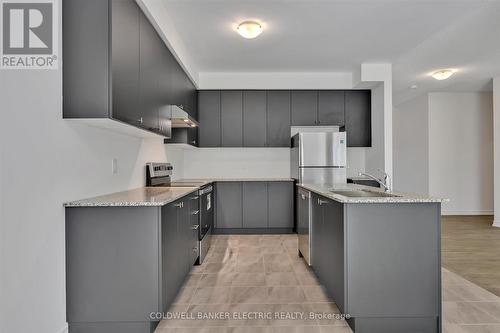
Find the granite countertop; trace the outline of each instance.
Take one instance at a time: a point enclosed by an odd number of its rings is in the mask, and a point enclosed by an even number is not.
[[[174,201],[182,197],[199,189],[199,187],[145,187],[95,197],[81,200],[64,203],[64,207],[120,207],[143,206],[151,207],[162,206]]]
[[[149,206],[153,207],[158,206],[163,206],[199,189],[200,187],[214,182],[235,181],[294,181],[290,178],[227,178],[225,179],[217,178],[205,179],[181,179],[172,181],[178,184],[184,182],[188,184],[199,183],[201,186],[171,187],[145,187],[84,199],[63,203],[64,207],[106,207]]]
[[[353,184],[337,184],[332,186],[328,186],[317,184],[296,184],[298,186],[316,193],[330,199],[343,203],[435,203],[448,202],[448,199],[436,198],[424,196],[416,194],[405,193],[390,191],[391,192],[386,192],[382,189],[368,186]],[[387,193],[395,196],[383,197],[349,197],[334,193],[330,190],[362,190],[375,192]]]
[[[194,182],[198,182],[206,184],[214,182],[235,182],[242,181],[240,182],[253,181],[258,181],[263,182],[267,181],[271,182],[276,181],[294,181],[294,179],[290,178],[280,178],[274,177],[276,178],[269,177],[271,178],[211,178],[189,179],[184,179],[172,180],[172,182],[178,183],[187,182],[185,183]]]

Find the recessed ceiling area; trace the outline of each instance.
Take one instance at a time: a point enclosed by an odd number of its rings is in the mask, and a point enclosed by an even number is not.
[[[377,0],[246,0],[142,0],[147,7],[152,3],[165,12],[160,17],[168,22],[171,31],[165,31],[165,36],[173,36],[182,48],[186,59],[179,57],[181,61],[190,62],[185,66],[197,72],[190,74],[195,77],[204,72],[354,72],[363,63],[393,63],[395,103],[408,99],[430,89],[453,90],[487,90],[492,77],[500,72],[500,0],[447,0],[425,1]],[[236,25],[246,20],[255,20],[263,24],[264,32],[256,39],[243,39],[235,30]],[[437,81],[428,75],[434,71],[446,68],[457,68],[457,73],[449,80]],[[418,89],[408,89],[413,85],[418,85]]]

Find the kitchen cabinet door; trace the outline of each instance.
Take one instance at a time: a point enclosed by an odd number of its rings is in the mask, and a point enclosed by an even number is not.
[[[160,75],[158,69],[161,65],[160,57],[161,51],[161,45],[156,31],[142,11],[140,12],[140,50],[139,85],[140,97],[140,115],[137,125],[149,130],[158,131],[159,127],[159,108],[161,101],[158,83]]]
[[[139,37],[140,27],[139,18],[140,10],[136,3],[131,1],[112,0],[112,7],[112,57],[111,61],[112,69],[112,117],[125,122],[133,122],[137,124],[137,120],[140,119],[139,110]]]
[[[200,128],[199,129],[199,147],[220,147],[221,143],[221,107],[220,91],[212,90],[199,91],[198,96],[198,112]]]
[[[318,125],[327,126],[344,126],[345,121],[344,116],[344,91],[328,90],[323,90],[318,92]]]
[[[268,228],[268,193],[267,182],[251,182],[243,182],[242,186],[243,192],[243,206],[243,228]]]
[[[300,90],[296,91],[292,91],[291,96],[291,120],[292,126],[312,126],[317,124],[318,104],[318,91]]]
[[[221,91],[221,126],[222,132],[221,139],[222,147],[242,147],[243,143],[243,96],[242,91]]]
[[[251,90],[243,92],[243,146],[248,147],[265,147],[267,144],[267,125],[266,102],[266,91],[255,91]]]
[[[290,91],[267,91],[267,146],[272,147],[290,147],[291,143],[290,126],[291,126],[290,95]]]
[[[242,182],[216,182],[216,228],[222,229],[227,228],[242,228]]]
[[[280,182],[268,182],[268,210],[269,228],[294,228],[294,218],[293,214],[294,210],[294,202],[293,198],[294,192],[294,183],[290,181],[284,181]]]
[[[311,213],[312,223],[310,232],[311,234],[311,264],[317,276],[321,279],[322,267],[321,259],[323,258],[324,254],[322,254],[322,243],[324,238],[323,231],[323,210],[319,202],[319,196],[313,192],[311,195]]]
[[[328,253],[325,265],[325,275],[323,283],[328,291],[329,295],[333,298],[341,310],[344,310],[344,299],[345,295],[344,288],[344,257],[345,253],[344,246],[344,223],[343,204],[332,200],[326,200],[326,204],[324,204],[324,234],[327,241],[323,242],[324,246],[324,253]]]
[[[355,90],[345,91],[345,129],[347,133],[347,147],[371,147],[372,143],[371,117],[371,91],[367,90],[363,90],[357,91]]]
[[[188,241],[190,245],[190,266],[194,265],[198,257],[199,243],[198,245],[199,235],[199,227],[200,227],[199,223],[200,214],[199,197],[197,191],[188,197],[189,204],[190,224],[189,222],[190,228]]]
[[[167,311],[170,305],[176,297],[178,291],[177,287],[180,279],[178,267],[179,256],[178,253],[178,239],[177,220],[178,208],[175,206],[177,202],[172,203],[161,207],[161,216],[162,262],[162,271],[163,311]]]

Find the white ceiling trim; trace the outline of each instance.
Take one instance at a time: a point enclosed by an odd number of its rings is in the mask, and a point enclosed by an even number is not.
[[[201,72],[199,75],[199,88],[202,89],[352,89],[352,73],[330,72],[235,72]]]

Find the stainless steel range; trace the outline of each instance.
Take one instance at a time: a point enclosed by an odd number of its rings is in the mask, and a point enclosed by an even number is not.
[[[190,210],[192,225],[199,230],[198,264],[202,263],[211,245],[211,237],[214,226],[214,203],[213,186],[205,182],[189,181],[171,181],[171,177],[173,170],[171,163],[146,163],[146,186],[165,187],[200,187],[194,200],[190,204]]]

